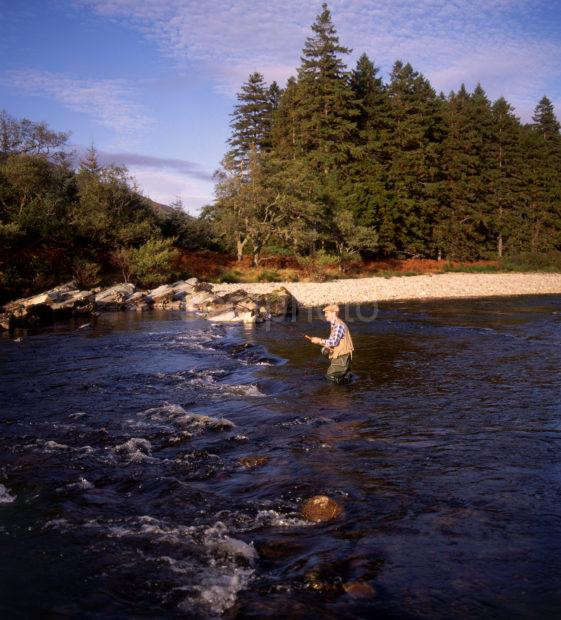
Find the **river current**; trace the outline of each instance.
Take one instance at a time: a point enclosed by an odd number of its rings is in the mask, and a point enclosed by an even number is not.
[[[4,618],[256,618],[559,618],[561,610],[561,296],[534,297],[349,306],[344,313],[355,340],[352,383],[332,386],[323,377],[328,361],[301,334],[326,335],[329,327],[315,312],[302,311],[297,320],[251,326],[215,324],[177,312],[104,314],[88,326],[76,321],[0,339],[0,616]],[[343,507],[343,515],[329,523],[306,522],[299,512],[304,500],[318,494],[331,496]]]

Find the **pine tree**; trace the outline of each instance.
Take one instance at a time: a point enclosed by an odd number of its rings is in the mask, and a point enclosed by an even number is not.
[[[382,80],[377,75],[379,70],[365,53],[359,59],[349,81],[359,110],[357,121],[359,139],[358,146],[360,153],[353,163],[348,192],[355,217],[362,224],[381,232],[382,241],[387,241],[388,236],[387,208],[388,201],[387,186],[387,171],[389,156],[385,144],[385,139],[388,129],[391,125],[387,92]],[[382,252],[388,248],[381,246]],[[393,230],[390,223],[389,230]]]
[[[434,251],[432,247],[433,227],[438,210],[437,193],[439,177],[439,158],[442,133],[442,105],[430,83],[409,65],[399,61],[394,64],[388,88],[391,125],[386,132],[386,149],[391,160],[388,167],[388,188],[391,194],[386,220],[387,230],[380,240],[390,249],[409,255],[431,255]]]
[[[518,119],[514,114],[512,106],[501,96],[492,106],[492,110],[494,137],[490,146],[490,162],[491,190],[489,197],[493,213],[493,229],[496,236],[496,252],[498,257],[503,257],[506,242],[509,251],[508,240],[519,227],[518,219],[516,215],[521,203],[521,189],[519,177],[521,166],[522,155],[520,145],[520,124]]]
[[[312,26],[313,35],[306,39],[298,72],[298,87],[295,91],[295,140],[297,149],[305,156],[312,169],[326,176],[331,172],[338,170],[351,160],[356,132],[356,121],[357,111],[352,90],[349,85],[346,67],[340,55],[350,54],[351,50],[341,45],[326,4],[324,2],[321,13]]]
[[[298,87],[295,77],[290,77],[287,82],[286,88],[282,91],[278,100],[278,104],[273,113],[272,139],[273,147],[278,154],[288,159],[293,159],[299,155],[296,145],[296,120],[297,100],[296,91]]]
[[[521,249],[533,253],[561,248],[561,174],[561,136],[559,132],[560,125],[556,118],[551,103],[545,96],[536,106],[532,125],[526,126],[522,134],[524,158],[523,181],[525,190],[524,195],[523,220],[525,224],[520,235]]]
[[[247,82],[242,85],[241,91],[237,96],[238,103],[234,108],[231,125],[232,135],[229,140],[233,157],[243,168],[247,164],[250,152],[253,148],[259,150],[269,148],[274,104],[274,99],[278,96],[275,89],[267,86],[262,75],[255,71],[249,77]]]
[[[559,139],[559,134],[561,126],[556,117],[552,103],[545,95],[540,101],[536,107],[533,115],[534,127],[536,130],[540,132],[545,141],[549,141]]]

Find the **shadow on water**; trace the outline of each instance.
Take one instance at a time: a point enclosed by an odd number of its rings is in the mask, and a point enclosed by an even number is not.
[[[1,406],[0,465],[0,611],[7,617],[367,618],[467,618],[556,617],[561,601],[559,449],[561,441],[559,297],[392,304],[379,309],[351,306],[347,317],[356,347],[351,384],[336,386],[323,379],[328,362],[301,334],[326,335],[328,324],[303,312],[296,323],[248,327],[216,325],[176,313],[103,315],[90,328],[71,323],[33,334],[21,332],[22,342],[0,338]],[[324,524],[309,524],[298,513],[303,501],[316,494],[328,494],[344,508],[340,518]]]

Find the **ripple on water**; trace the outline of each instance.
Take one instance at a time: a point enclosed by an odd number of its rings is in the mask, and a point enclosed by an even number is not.
[[[228,527],[219,521],[210,526],[206,525],[187,526],[148,516],[106,520],[96,519],[80,524],[70,524],[65,519],[51,521],[44,527],[79,534],[80,531],[98,546],[102,540],[105,553],[117,557],[121,566],[131,562],[145,574],[159,574],[158,581],[151,586],[160,589],[157,593],[162,603],[167,606],[171,605],[188,614],[205,617],[223,614],[236,602],[238,593],[247,587],[254,576],[258,555],[253,545],[231,535]],[[110,581],[112,571],[118,571],[116,567],[108,570],[106,577]]]
[[[16,500],[16,496],[11,494],[7,488],[4,485],[0,484],[0,504],[12,503]]]

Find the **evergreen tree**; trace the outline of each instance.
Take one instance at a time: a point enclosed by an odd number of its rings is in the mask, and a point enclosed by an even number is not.
[[[341,45],[326,4],[324,2],[321,12],[312,26],[313,35],[306,40],[301,59],[301,65],[298,70],[298,87],[295,92],[295,140],[297,149],[305,156],[312,169],[326,176],[331,172],[338,171],[351,160],[356,132],[356,121],[357,111],[352,90],[349,85],[345,65],[340,55],[349,54],[351,50]]]
[[[535,124],[525,127],[522,133],[522,146],[524,154],[523,182],[524,190],[524,202],[522,212],[523,225],[520,232],[519,244],[521,249],[532,253],[561,248],[560,236],[561,232],[561,137],[559,131],[559,123],[556,118],[550,101],[545,96],[536,106],[533,118]]]
[[[493,128],[493,139],[490,145],[490,162],[491,190],[489,197],[493,214],[493,230],[496,237],[496,253],[498,257],[502,257],[505,249],[505,244],[520,226],[516,215],[521,203],[521,189],[519,177],[522,164],[522,154],[520,144],[520,124],[518,119],[514,114],[512,106],[501,96],[492,106]]]
[[[296,136],[297,128],[296,124],[297,108],[297,92],[298,87],[296,78],[290,77],[287,82],[286,88],[282,91],[278,100],[278,104],[273,113],[272,141],[273,147],[278,155],[292,160],[300,154],[297,149],[297,143]]]
[[[554,141],[559,139],[559,134],[561,126],[556,117],[552,103],[545,95],[540,101],[536,107],[533,115],[534,127],[542,136],[545,141]]]
[[[270,121],[272,124],[272,119],[274,115],[274,112],[278,109],[282,95],[282,90],[279,86],[276,81],[273,81],[268,89],[268,98],[271,108],[271,117]],[[271,127],[268,128],[271,129]]]
[[[399,61],[394,64],[388,88],[391,124],[387,131],[385,148],[390,158],[388,169],[388,187],[391,197],[388,203],[385,218],[385,229],[380,236],[381,243],[387,248],[408,255],[431,255],[434,251],[432,247],[433,228],[437,215],[438,206],[437,195],[439,176],[440,143],[442,138],[442,105],[430,83],[409,65]]]
[[[389,103],[386,89],[381,78],[377,76],[379,70],[365,53],[359,59],[351,75],[350,82],[359,111],[357,123],[359,137],[358,146],[360,153],[353,163],[348,192],[354,214],[358,222],[381,232],[381,240],[387,240],[387,207],[388,202],[387,181],[387,172],[389,156],[385,147],[388,128],[392,125],[389,116]],[[383,245],[381,251],[388,250]]]
[[[234,108],[231,125],[232,129],[232,135],[229,141],[231,152],[237,162],[243,166],[247,164],[251,150],[255,149],[260,150],[269,148],[273,111],[278,95],[278,85],[267,87],[263,77],[260,73],[254,72],[249,77],[247,82],[242,85],[241,92],[237,94],[238,103]]]

